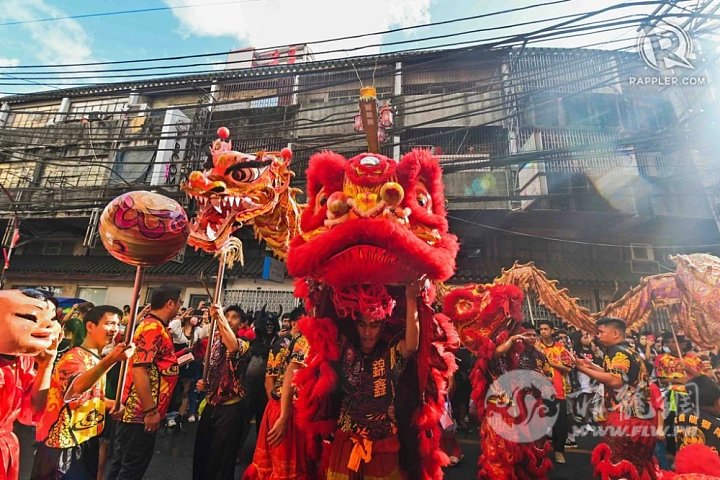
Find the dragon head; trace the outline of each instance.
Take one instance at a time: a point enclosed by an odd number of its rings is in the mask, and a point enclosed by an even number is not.
[[[444,281],[453,274],[458,246],[456,237],[448,232],[441,172],[438,160],[425,150],[412,150],[398,162],[382,155],[365,153],[349,159],[332,152],[321,152],[311,157],[307,173],[308,204],[301,218],[301,233],[292,240],[287,264],[290,275],[300,278],[311,277],[335,287],[362,284],[382,284],[405,283],[424,275],[434,281]]]
[[[277,205],[284,190],[288,190],[292,173],[288,167],[293,153],[287,148],[279,152],[259,152],[253,155],[233,151],[228,129],[221,127],[218,131],[219,138],[211,146],[212,166],[204,171],[193,171],[181,186],[182,190],[197,202],[198,212],[190,224],[190,235],[187,244],[211,253],[217,252],[225,246],[232,234],[244,225],[252,223],[257,217],[270,213]]]

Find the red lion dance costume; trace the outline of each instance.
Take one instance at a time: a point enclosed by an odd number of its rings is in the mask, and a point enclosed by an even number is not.
[[[433,281],[444,281],[453,274],[458,246],[455,236],[448,233],[441,172],[437,159],[425,150],[413,150],[399,161],[377,154],[362,154],[348,160],[332,152],[318,153],[311,158],[307,172],[308,205],[301,218],[302,235],[293,238],[287,262],[289,273],[296,278],[296,295],[305,299],[308,316],[302,319],[299,326],[311,346],[305,368],[296,374],[295,383],[299,391],[295,409],[299,426],[307,435],[310,454],[321,463],[320,472],[328,470],[329,441],[338,430],[340,411],[338,395],[343,378],[341,355],[346,355],[345,338],[353,334],[355,313],[362,312],[386,320],[381,336],[388,341],[404,333],[404,286],[424,276]],[[398,429],[392,443],[355,439],[363,444],[363,462],[370,462],[372,456],[399,449],[400,469],[407,478],[428,480],[442,478],[442,468],[449,460],[439,447],[441,436],[440,422],[449,378],[456,368],[453,350],[458,345],[456,333],[447,318],[431,309],[434,293],[431,287],[417,302],[420,337],[418,350],[405,366],[393,392],[394,404],[386,408]],[[376,393],[390,390],[384,378],[378,378]],[[383,368],[373,369],[373,376],[384,376],[391,366],[381,363]],[[375,401],[371,392],[368,403]],[[351,478],[363,478],[361,473]]]
[[[511,335],[523,332],[521,326],[523,293],[518,287],[511,285],[470,285],[452,290],[443,299],[443,311],[450,317],[458,331],[461,341],[477,358],[470,379],[473,387],[471,397],[477,407],[480,421],[481,453],[478,460],[478,479],[498,480],[505,479],[546,479],[552,465],[546,454],[550,449],[549,442],[544,439],[544,431],[531,435],[527,426],[517,422],[532,419],[529,414],[541,414],[547,410],[542,398],[548,392],[541,390],[531,391],[534,406],[522,411],[526,404],[525,392],[513,385],[511,390],[498,393],[489,392],[492,384],[502,375],[509,372],[524,370],[534,372],[541,381],[550,384],[544,378],[548,371],[547,360],[533,346],[521,341],[512,343],[506,354],[496,356],[495,352],[498,347],[509,340]],[[500,434],[499,430],[491,420],[499,420],[511,428],[517,429],[518,437],[538,440],[515,442]],[[508,406],[514,404],[522,409],[515,415],[510,414]]]

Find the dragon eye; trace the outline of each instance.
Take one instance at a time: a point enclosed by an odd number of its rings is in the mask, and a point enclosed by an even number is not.
[[[258,177],[258,169],[254,168],[244,168],[240,169],[232,170],[231,175],[232,179],[238,182],[250,182],[256,180]]]
[[[320,207],[321,206],[325,206],[327,202],[327,198],[324,196],[322,196],[319,200]]]

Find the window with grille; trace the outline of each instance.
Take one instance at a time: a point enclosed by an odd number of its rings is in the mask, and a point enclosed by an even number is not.
[[[32,181],[33,174],[35,167],[35,162],[29,163],[0,164],[0,184],[9,189],[16,188],[26,187],[30,185]],[[21,159],[12,156],[11,160],[16,161]]]
[[[10,113],[6,125],[12,128],[34,128],[44,126],[53,119],[59,108],[59,102],[54,104],[32,107],[20,106],[17,111]]]
[[[252,311],[259,310],[266,306],[266,310],[270,312],[277,312],[280,305],[285,313],[295,308],[299,303],[299,299],[294,297],[292,290],[237,289],[225,290],[224,296],[223,305],[238,305],[245,310]]]
[[[72,101],[67,118],[69,120],[78,120],[84,117],[91,119],[96,116],[101,115],[106,115],[111,116],[112,114],[122,112],[127,103],[127,97],[105,98],[104,99],[81,101]]]

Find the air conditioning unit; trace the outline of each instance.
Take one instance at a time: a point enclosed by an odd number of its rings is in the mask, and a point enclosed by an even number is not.
[[[654,251],[652,245],[642,244],[631,244],[630,247],[631,256],[631,260],[636,261],[654,261]]]

